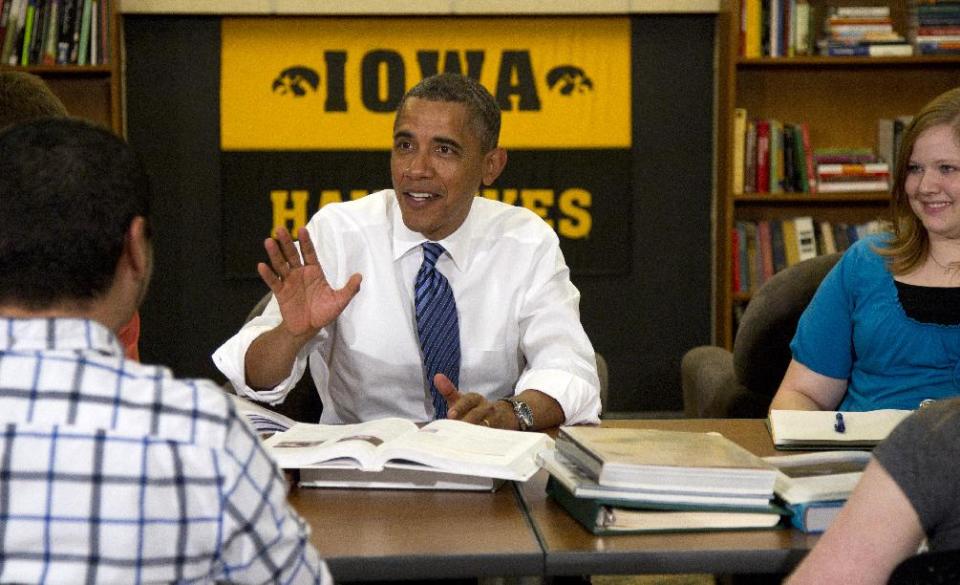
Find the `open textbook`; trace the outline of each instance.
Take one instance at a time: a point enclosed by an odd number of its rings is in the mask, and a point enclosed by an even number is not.
[[[273,433],[282,432],[293,426],[297,422],[277,412],[268,409],[263,406],[245,398],[229,392],[228,395],[234,403],[239,414],[245,417],[248,421],[260,435],[268,435]]]
[[[777,449],[857,449],[872,448],[884,439],[905,418],[914,411],[908,410],[886,409],[862,412],[811,411],[787,410],[772,410],[769,415],[768,422],[773,443]]]
[[[381,471],[371,472],[358,469],[347,469],[339,468],[306,468],[299,471],[299,487],[318,488],[363,489],[453,491],[496,491],[506,480],[480,476],[466,475],[430,470],[426,472],[421,468],[388,467]]]
[[[543,449],[552,448],[552,440],[546,434],[495,429],[448,419],[432,421],[421,428],[409,420],[397,418],[387,418],[369,422],[347,425],[328,425],[297,423],[287,431],[270,436],[264,444],[282,467],[290,469],[342,469],[375,472],[393,469],[403,469],[520,481],[527,481],[539,468],[536,455]]]

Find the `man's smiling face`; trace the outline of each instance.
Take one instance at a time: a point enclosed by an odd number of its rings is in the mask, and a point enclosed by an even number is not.
[[[396,118],[391,156],[391,176],[404,223],[410,229],[434,241],[441,240],[456,231],[465,220],[481,183],[490,184],[502,169],[496,148],[483,153],[478,131],[472,123],[467,107],[461,103],[408,98]]]

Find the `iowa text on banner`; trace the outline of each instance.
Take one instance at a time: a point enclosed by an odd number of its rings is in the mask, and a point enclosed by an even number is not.
[[[630,70],[630,24],[627,18],[362,18],[279,18],[275,19],[225,19],[222,25],[221,136],[223,150],[315,150],[390,149],[394,110],[405,91],[425,77],[438,72],[461,72],[479,80],[496,97],[503,113],[502,145],[508,148],[532,149],[593,148],[629,148],[631,143]]]

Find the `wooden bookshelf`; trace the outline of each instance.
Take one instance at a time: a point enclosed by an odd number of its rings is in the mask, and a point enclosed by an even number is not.
[[[876,124],[878,119],[915,113],[933,97],[960,84],[960,56],[874,57],[823,57],[819,56],[742,58],[738,52],[741,0],[731,0],[728,12],[721,20],[720,79],[718,107],[718,194],[716,244],[717,287],[716,292],[716,343],[731,349],[735,333],[734,314],[739,306],[749,301],[750,294],[733,293],[731,231],[738,220],[782,219],[804,215],[833,222],[859,223],[887,216],[890,196],[886,193],[844,193],[840,194],[772,193],[734,194],[733,189],[734,109],[745,108],[749,119],[774,118],[789,123],[808,123],[812,147],[876,147]],[[819,24],[829,5],[888,5],[897,31],[906,35],[910,0],[810,0]]]
[[[122,101],[123,97],[121,58],[121,19],[116,0],[109,0],[114,3],[111,11],[109,63],[100,65],[47,65],[13,66],[0,63],[0,69],[25,71],[43,78],[54,93],[63,101],[71,115],[87,119],[111,128],[119,135],[123,135],[124,130]]]

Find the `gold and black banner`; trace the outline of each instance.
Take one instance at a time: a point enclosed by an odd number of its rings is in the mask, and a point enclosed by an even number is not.
[[[632,145],[632,102],[630,22],[629,18],[373,18],[245,19],[225,19],[222,24],[220,120],[226,272],[233,275],[255,275],[255,263],[262,259],[261,241],[278,227],[299,228],[321,205],[360,197],[369,192],[389,187],[389,153],[395,109],[404,93],[423,78],[438,72],[461,72],[481,81],[497,99],[503,114],[501,145],[509,150],[508,167],[494,185],[478,194],[533,209],[556,230],[570,267],[577,273],[617,273],[629,267]]]

